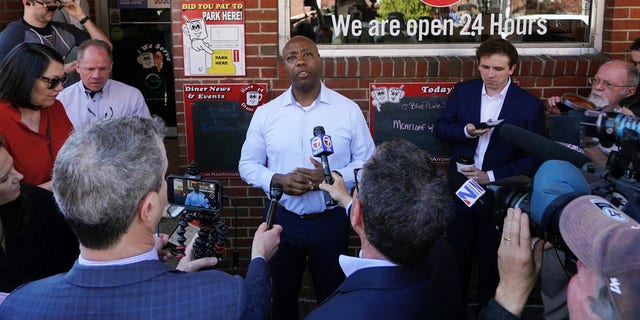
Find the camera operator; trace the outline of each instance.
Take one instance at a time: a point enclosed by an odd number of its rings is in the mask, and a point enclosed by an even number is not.
[[[591,86],[591,92],[588,98],[601,112],[616,112],[628,115],[635,116],[631,110],[625,107],[620,104],[621,100],[634,95],[637,87],[640,81],[640,76],[633,65],[623,60],[612,60],[604,63],[598,70],[594,77],[588,79]],[[607,159],[611,150],[598,146],[584,148],[584,153],[590,158],[591,162],[602,168],[606,167]],[[548,109],[551,114],[560,114],[557,104],[562,101],[561,97],[555,96],[547,99],[547,105]]]
[[[80,244],[80,256],[69,272],[33,282],[14,290],[0,306],[0,319],[214,319],[267,319],[269,312],[270,285],[267,261],[274,255],[278,247],[281,226],[275,224],[270,231],[263,222],[256,231],[252,246],[252,257],[245,280],[213,269],[190,274],[174,270],[159,261],[156,249],[155,229],[167,207],[167,184],[164,178],[168,163],[162,139],[165,128],[160,118],[143,118],[135,116],[101,121],[75,131],[60,149],[54,165],[52,183],[55,198],[66,220],[78,237]],[[178,269],[199,262],[189,255],[179,261]]]
[[[569,314],[572,319],[635,319],[640,308],[637,303],[640,298],[640,248],[637,244],[640,240],[640,225],[602,198],[591,195],[584,195],[573,200],[561,210],[558,227],[563,240],[577,258],[577,274],[571,278],[568,288],[568,302]],[[542,244],[540,240],[531,246],[529,226],[529,218],[518,209],[510,209],[504,221],[503,233],[498,255],[498,261],[500,280],[495,297],[481,313],[479,319],[519,319],[528,295],[536,280],[536,276],[540,269]]]

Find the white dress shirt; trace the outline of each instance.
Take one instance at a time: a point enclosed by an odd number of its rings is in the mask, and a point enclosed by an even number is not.
[[[488,95],[484,83],[482,87],[481,99],[480,122],[494,121],[498,120],[508,89],[511,83],[511,79],[509,79],[504,88],[499,93],[492,96]],[[474,166],[479,169],[482,170],[483,161],[492,135],[495,128],[492,128],[490,131],[478,137],[478,144],[475,151],[474,158]],[[490,183],[496,180],[492,170],[488,170],[487,173]],[[464,131],[466,136],[471,137],[467,134],[465,126]]]
[[[388,260],[373,259],[369,259],[358,257],[353,257],[345,255],[339,255],[339,263],[346,277],[348,277],[353,273],[361,269],[375,267],[395,267],[398,265]],[[361,252],[358,254],[361,255]]]
[[[329,165],[331,170],[340,172],[344,179],[348,190],[355,185],[353,169],[361,167],[371,156],[376,148],[361,110],[356,103],[322,84],[319,96],[313,104],[307,107],[300,106],[294,99],[291,88],[266,104],[258,108],[252,118],[242,150],[239,165],[240,175],[244,181],[256,187],[261,187],[268,196],[271,179],[275,173],[286,174],[298,167],[314,168],[309,158],[312,156],[311,142],[314,127],[323,126],[326,134],[332,138],[334,153],[328,156]],[[300,214],[316,213],[326,210],[322,191],[311,191],[299,196],[283,195],[279,202],[288,210]]]
[[[150,113],[142,94],[138,89],[115,80],[109,79],[101,91],[98,92],[92,97],[86,89],[81,80],[64,89],[56,98],[61,101],[65,108],[68,118],[76,129],[102,119],[116,118],[120,117],[137,115],[143,117],[150,118]]]

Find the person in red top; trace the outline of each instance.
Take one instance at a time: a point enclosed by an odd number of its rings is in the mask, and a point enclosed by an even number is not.
[[[0,64],[0,134],[4,136],[7,142],[5,148],[13,158],[15,168],[24,175],[23,181],[46,189],[51,190],[51,174],[55,158],[60,148],[72,131],[73,127],[66,114],[63,105],[56,97],[63,88],[62,83],[65,78],[63,59],[56,51],[44,45],[36,43],[22,43],[14,48]]]

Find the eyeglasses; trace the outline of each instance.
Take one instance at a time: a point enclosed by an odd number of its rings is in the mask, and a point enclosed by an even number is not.
[[[351,195],[354,196],[356,190],[358,190],[359,182],[359,180],[360,182],[362,177],[362,173],[361,169],[363,168],[355,168],[354,171],[355,186],[351,191]]]
[[[58,85],[62,83],[66,80],[67,76],[66,75],[61,77],[50,78],[43,76],[39,76],[39,80],[40,79],[48,83],[48,89],[53,89],[57,87]]]
[[[616,85],[608,81],[605,81],[600,79],[596,77],[590,77],[588,81],[591,86],[596,86],[602,83],[607,89],[612,89],[616,87],[632,87],[634,86],[628,85]]]
[[[630,62],[635,66],[636,66],[640,65],[640,61],[631,60]]]
[[[46,7],[47,9],[47,11],[55,11],[59,9],[61,7],[58,5],[49,5],[37,0],[33,0],[37,3]]]

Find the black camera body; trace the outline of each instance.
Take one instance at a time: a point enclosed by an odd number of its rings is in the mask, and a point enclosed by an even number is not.
[[[534,140],[533,136],[521,139],[514,139],[510,141],[542,162],[553,159],[569,161],[584,175],[591,193],[605,199],[637,221],[640,220],[640,184],[638,180],[640,172],[640,156],[638,148],[640,137],[640,120],[631,116],[615,113],[606,113],[590,110],[582,112],[571,111],[567,114],[552,116],[552,129],[551,136],[553,141],[537,136],[537,143],[542,144],[534,148],[526,142]],[[531,214],[530,205],[534,182],[523,175],[499,180],[485,186],[485,193],[478,203],[486,219],[497,226],[502,226],[508,208],[517,207]],[[559,218],[565,205],[582,194],[565,194],[560,196],[542,212],[534,213],[534,220],[530,217],[531,235],[550,241],[555,247],[570,253],[561,237],[558,226]],[[578,161],[579,157],[572,157],[569,153],[566,160],[561,157],[571,151],[561,150],[563,155],[544,153],[540,150],[556,149],[558,141],[585,147],[595,145],[584,145],[595,137],[605,148],[616,144],[619,149],[610,152],[605,168],[600,168],[589,162],[587,157],[585,161]],[[507,135],[534,135],[523,129],[510,126],[514,128],[501,128],[500,134],[507,132],[504,136],[508,139]]]

